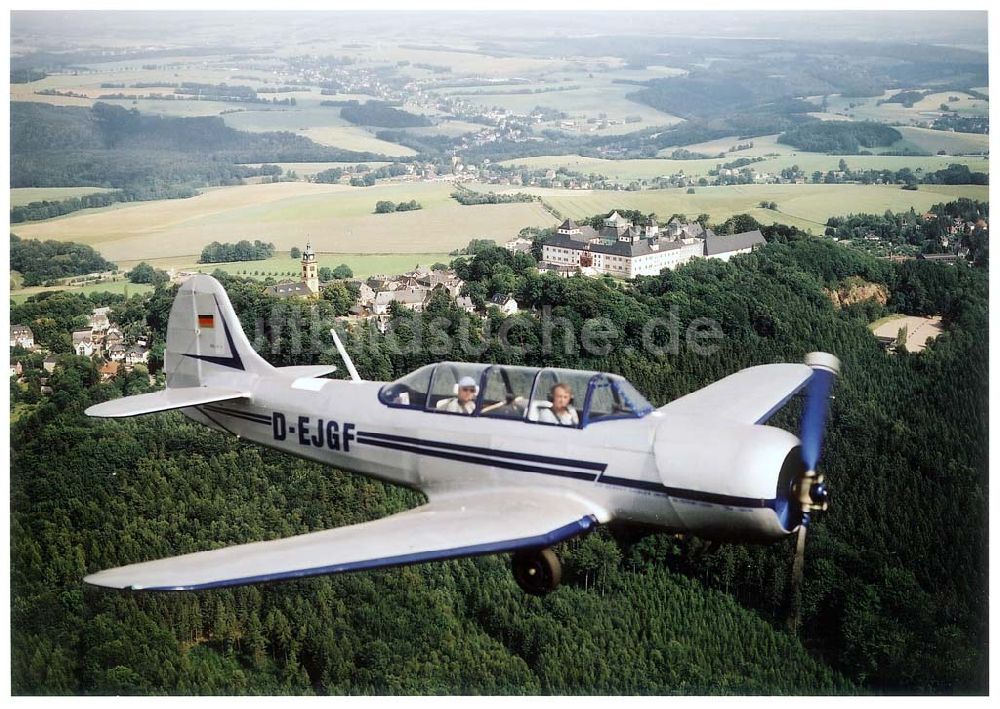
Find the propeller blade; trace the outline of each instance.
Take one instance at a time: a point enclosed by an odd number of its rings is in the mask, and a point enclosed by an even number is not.
[[[797,631],[799,620],[801,604],[801,590],[804,568],[804,556],[807,532],[807,524],[803,523],[798,529],[795,552],[793,559],[790,584],[790,603],[787,621],[789,629],[793,632]]]
[[[806,356],[806,364],[813,368],[813,373],[807,385],[805,405],[802,418],[800,435],[803,460],[806,470],[815,473],[820,457],[826,421],[829,409],[829,398],[835,377],[839,372],[840,364],[837,358],[826,353],[815,352]]]

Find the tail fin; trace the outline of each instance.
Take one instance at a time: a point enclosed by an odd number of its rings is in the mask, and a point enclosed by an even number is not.
[[[242,328],[226,292],[217,280],[208,275],[196,275],[185,282],[178,291],[169,316],[165,357],[166,388],[203,387],[207,386],[239,389],[245,386],[249,375],[272,375],[277,371],[254,351]]]

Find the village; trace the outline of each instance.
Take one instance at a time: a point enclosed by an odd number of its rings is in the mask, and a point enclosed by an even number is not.
[[[74,354],[94,360],[99,363],[99,373],[102,381],[110,380],[122,372],[133,372],[138,365],[144,369],[148,366],[150,351],[150,338],[146,335],[137,336],[129,343],[121,329],[110,321],[110,307],[95,307],[88,317],[88,328],[71,332],[72,344]],[[28,325],[12,324],[10,328],[10,348],[20,347],[27,352],[45,354],[42,367],[50,375],[59,364],[58,356],[36,343],[34,333]],[[20,378],[24,371],[22,363],[11,359],[10,376]],[[47,393],[47,383],[43,378],[41,382],[41,393]]]

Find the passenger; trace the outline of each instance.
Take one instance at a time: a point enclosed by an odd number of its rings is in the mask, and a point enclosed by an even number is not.
[[[566,383],[559,383],[553,386],[550,393],[552,404],[551,408],[542,408],[539,412],[539,422],[569,426],[579,426],[579,420],[576,410],[571,404],[573,396],[571,388]]]
[[[456,388],[456,396],[441,401],[435,406],[439,410],[454,413],[458,413],[468,415],[473,413],[476,405],[476,399],[478,392],[478,386],[475,380],[469,376],[465,376],[460,379]]]

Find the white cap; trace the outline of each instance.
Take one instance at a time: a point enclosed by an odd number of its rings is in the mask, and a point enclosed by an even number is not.
[[[473,387],[478,388],[477,382],[470,376],[464,376],[459,380],[458,385],[460,388],[465,387]]]
[[[811,352],[806,355],[805,362],[809,367],[826,369],[836,375],[840,374],[840,360],[835,356],[831,354],[822,352]]]

